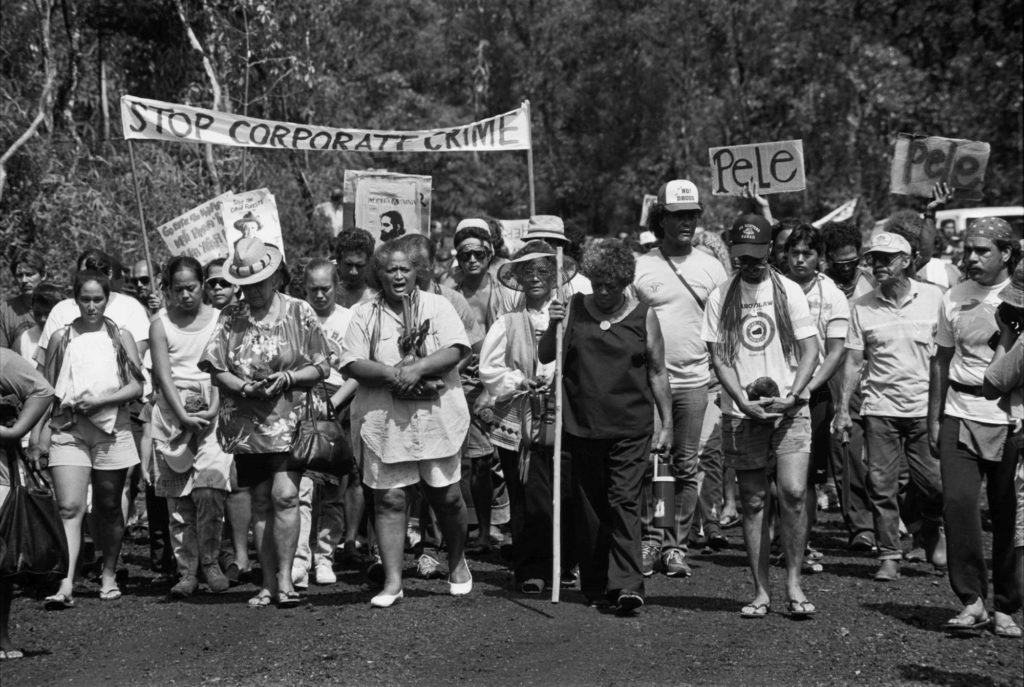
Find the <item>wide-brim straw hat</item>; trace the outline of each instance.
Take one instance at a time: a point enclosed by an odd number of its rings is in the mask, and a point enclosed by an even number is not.
[[[234,251],[231,262],[224,274],[224,278],[231,283],[240,286],[258,283],[267,279],[277,272],[283,261],[283,256],[279,248],[271,244],[267,244],[257,237],[240,238],[235,244]]]
[[[554,274],[556,263],[556,254],[555,250],[542,241],[532,241],[523,247],[524,253],[514,259],[502,264],[498,271],[498,279],[504,286],[517,291],[524,291],[525,287],[520,281],[516,273],[523,264],[535,261],[550,261],[552,272]],[[552,288],[566,284],[576,276],[578,269],[575,259],[564,255],[562,270]]]
[[[534,240],[557,241],[568,242],[563,221],[559,217],[552,215],[533,215],[528,220],[528,225],[526,233],[522,237],[522,242],[529,242]]]

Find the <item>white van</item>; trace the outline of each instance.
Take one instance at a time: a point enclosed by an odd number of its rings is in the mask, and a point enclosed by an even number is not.
[[[968,225],[972,220],[982,217],[999,217],[1007,221],[1015,230],[1018,237],[1022,236],[1022,230],[1024,230],[1024,206],[1001,206],[997,207],[982,207],[938,210],[936,214],[935,225],[941,231],[943,227],[943,223],[952,220],[955,224],[955,235],[962,237]],[[949,235],[949,231],[944,232]]]

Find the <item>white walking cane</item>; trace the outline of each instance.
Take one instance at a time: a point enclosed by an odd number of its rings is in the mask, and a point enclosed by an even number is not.
[[[556,326],[556,347],[554,384],[555,390],[555,430],[552,481],[553,502],[552,515],[552,574],[551,603],[559,603],[561,575],[561,484],[562,413],[563,394],[562,381],[562,356],[565,322],[564,317]],[[556,250],[556,288],[559,302],[563,302],[563,294],[558,282],[563,272],[563,249],[560,245]]]

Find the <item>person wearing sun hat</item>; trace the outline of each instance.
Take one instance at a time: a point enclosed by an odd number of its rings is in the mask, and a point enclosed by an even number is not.
[[[527,232],[521,237],[524,244],[534,241],[542,241],[552,248],[561,246],[566,256],[571,257],[578,247],[569,236],[566,230],[565,224],[561,218],[553,215],[534,215],[529,218]],[[501,314],[523,309],[523,293],[512,288],[504,290],[499,309]],[[580,273],[575,273],[564,289],[566,298],[576,293],[591,293],[592,289],[588,279]],[[521,248],[517,255],[522,253]]]
[[[769,267],[772,227],[762,215],[746,214],[734,221],[730,234],[730,254],[738,266],[737,273],[711,292],[704,314],[701,336],[708,345],[712,365],[724,390],[720,397],[722,410],[722,442],[725,467],[736,470],[741,498],[744,540],[755,587],[754,599],[739,611],[744,618],[763,618],[770,610],[768,559],[770,544],[765,523],[770,455],[774,456],[780,518],[780,538],[785,558],[787,610],[792,617],[808,617],[817,611],[802,589],[801,568],[807,536],[806,489],[811,446],[808,384],[819,359],[816,330],[803,289]]]
[[[914,246],[901,234],[882,232],[873,237],[864,257],[878,286],[851,303],[840,397],[833,421],[833,433],[839,437],[852,431],[851,400],[859,385],[862,395],[861,409],[868,480],[865,484],[872,512],[879,566],[872,579],[888,584],[897,580],[903,555],[898,526],[914,491],[923,517],[922,536],[928,556],[938,572],[945,564],[944,544],[941,537],[942,487],[937,458],[929,449],[927,431],[929,367],[942,292],[939,287],[912,279]],[[909,472],[909,483],[899,475]]]
[[[238,485],[251,488],[254,528],[263,574],[262,590],[248,602],[251,607],[263,607],[275,602],[282,607],[294,607],[301,602],[290,575],[299,531],[298,489],[301,472],[290,452],[298,418],[304,416],[308,390],[329,374],[330,348],[315,312],[308,303],[279,292],[289,279],[280,249],[253,236],[237,240],[223,278],[241,288],[243,301],[223,308],[217,326],[199,362],[199,368],[209,373],[222,394],[218,418],[218,437],[225,452],[234,453]]]
[[[528,594],[541,594],[548,585],[561,582],[551,578],[552,540],[552,502],[551,479],[553,464],[552,446],[534,446],[531,441],[533,430],[538,427],[552,394],[553,363],[541,364],[537,354],[537,340],[549,325],[548,309],[555,298],[556,287],[564,286],[576,273],[576,262],[566,256],[561,274],[557,274],[555,250],[543,240],[530,240],[499,270],[498,277],[503,285],[522,295],[520,308],[499,318],[486,335],[480,353],[479,377],[487,392],[495,400],[490,438],[498,453],[509,492],[512,542],[511,565],[518,590]],[[570,518],[563,518],[563,571],[569,571],[573,565],[569,532]],[[569,495],[569,461],[563,457],[563,500]]]
[[[1021,258],[1021,249],[1010,225],[1003,218],[987,217],[974,220],[966,230],[963,246],[963,265],[967,279],[949,289],[942,298],[935,338],[937,349],[932,361],[928,419],[929,439],[939,459],[944,493],[943,518],[948,545],[949,581],[964,608],[943,627],[954,632],[977,629],[992,622],[986,609],[988,582],[980,515],[980,486],[984,480],[992,523],[992,576],[995,632],[1000,635],[1018,637],[1022,633],[1011,617],[1021,608],[1021,592],[1016,577],[1013,538],[1016,497],[1012,480],[1017,464],[1016,420],[996,401],[984,398],[984,374],[1003,335],[1002,292],[1013,283],[1010,277]]]

